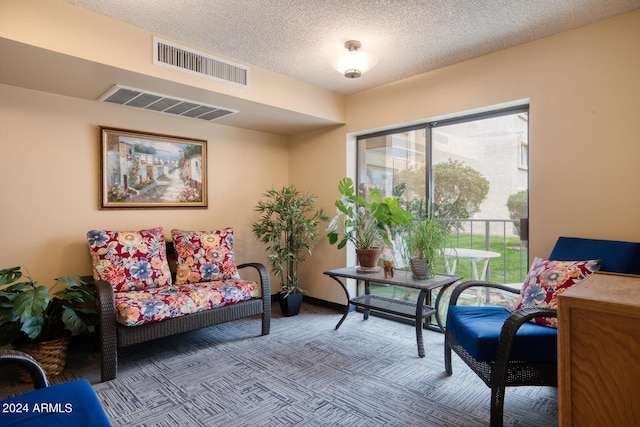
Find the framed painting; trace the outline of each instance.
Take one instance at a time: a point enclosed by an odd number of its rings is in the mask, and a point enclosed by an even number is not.
[[[101,209],[185,208],[207,208],[207,164],[206,141],[159,134],[145,133],[128,130],[100,127],[101,153]]]

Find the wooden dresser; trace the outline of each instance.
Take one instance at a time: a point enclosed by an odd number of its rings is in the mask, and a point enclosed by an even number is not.
[[[571,288],[559,297],[558,308],[558,324],[559,426],[640,426],[640,276],[630,276],[596,273],[580,284]]]

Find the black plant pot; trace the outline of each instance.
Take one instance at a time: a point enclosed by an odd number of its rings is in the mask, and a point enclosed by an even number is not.
[[[303,299],[303,293],[297,293],[293,294],[290,294],[286,297],[280,295],[279,303],[282,311],[283,315],[287,317],[298,315],[300,310]]]

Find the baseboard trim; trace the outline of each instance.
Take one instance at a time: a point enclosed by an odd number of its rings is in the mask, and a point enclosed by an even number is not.
[[[345,309],[344,305],[324,300],[306,295],[304,295],[303,300],[304,303],[315,305],[337,311],[338,312],[343,313]],[[276,293],[271,295],[271,300],[272,304],[277,304],[280,298],[280,294]],[[350,305],[349,311],[354,311],[355,307]]]
[[[331,309],[344,314],[345,305],[340,304],[312,297],[305,295],[303,299],[303,302]],[[355,306],[349,305],[349,311],[355,311]]]

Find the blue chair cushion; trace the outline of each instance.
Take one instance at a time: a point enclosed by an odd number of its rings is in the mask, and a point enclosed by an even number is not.
[[[62,426],[66,427],[73,426],[111,426],[98,398],[91,386],[87,380],[72,381],[39,389],[0,401],[0,426],[42,426],[51,427]]]
[[[495,360],[498,340],[500,332],[505,321],[511,314],[506,308],[487,306],[457,306],[449,306],[446,327],[456,340],[475,360],[483,362],[491,362]],[[557,329],[525,322],[518,331],[515,338],[510,359],[521,361],[551,363],[557,361]]]
[[[568,237],[559,237],[549,257],[550,260],[567,261],[597,259],[601,260],[600,271],[608,272],[640,275],[640,243],[609,240],[592,239]]]

